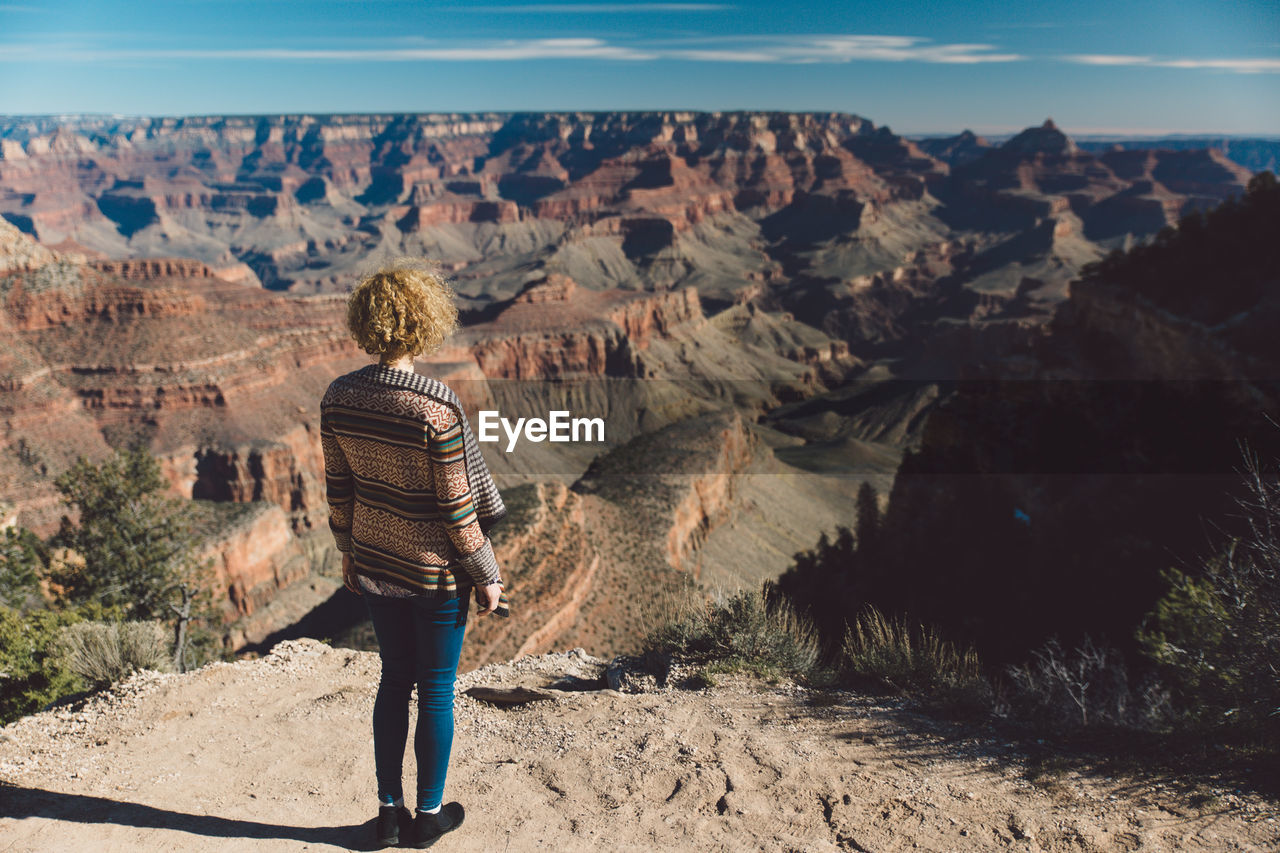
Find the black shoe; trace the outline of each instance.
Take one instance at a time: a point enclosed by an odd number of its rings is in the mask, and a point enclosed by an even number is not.
[[[464,821],[464,808],[459,802],[450,802],[443,805],[440,811],[435,813],[426,813],[420,812],[415,816],[411,845],[415,848],[425,848],[431,846],[441,835],[458,827]]]
[[[379,808],[377,823],[377,833],[378,841],[384,846],[395,846],[399,844],[402,832],[406,837],[411,834],[413,827],[413,817],[408,808],[404,806],[384,805]]]

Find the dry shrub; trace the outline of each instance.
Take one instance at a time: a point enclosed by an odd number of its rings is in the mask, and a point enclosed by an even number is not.
[[[968,715],[986,711],[992,703],[991,687],[983,674],[976,651],[971,647],[960,649],[940,635],[934,627],[910,626],[902,615],[891,621],[872,605],[867,605],[846,631],[841,650],[841,667],[847,680],[859,684],[887,688],[893,692],[916,697],[942,710]]]
[[[132,622],[83,622],[67,626],[60,635],[59,645],[68,667],[92,685],[99,687],[115,683],[135,671],[144,669],[166,671],[172,668],[168,632],[162,623],[153,621]]]
[[[816,631],[808,621],[798,616],[790,604],[784,601],[768,602],[765,587],[739,590],[718,603],[710,599],[695,585],[690,583],[660,602],[656,609],[655,627],[642,643],[647,654],[672,655],[691,661],[718,664],[719,670],[738,668],[761,674],[807,675],[818,661],[818,645]]]
[[[1157,730],[1165,725],[1169,707],[1168,693],[1153,679],[1147,678],[1140,685],[1132,686],[1123,660],[1116,650],[1095,644],[1086,634],[1081,644],[1070,653],[1064,651],[1056,637],[1034,652],[1032,662],[1007,668],[1011,683],[1001,711],[1048,731],[1059,732],[1086,728],[1141,729]]]

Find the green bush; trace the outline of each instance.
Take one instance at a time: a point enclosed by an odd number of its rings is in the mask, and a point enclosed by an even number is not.
[[[1218,554],[1207,561],[1199,578],[1171,568],[1163,574],[1170,587],[1136,633],[1143,651],[1153,659],[1172,691],[1181,727],[1232,739],[1280,744],[1280,483],[1275,474],[1264,473],[1255,454],[1244,452],[1247,495],[1236,500],[1249,533],[1231,538]]]
[[[66,665],[89,684],[95,687],[103,687],[123,679],[133,672],[142,669],[167,671],[172,668],[169,646],[170,641],[169,632],[162,623],[152,621],[142,622],[114,622],[86,621],[69,625],[61,630],[57,645]]]
[[[25,613],[7,605],[0,605],[0,723],[8,723],[25,715],[39,711],[54,701],[83,689],[83,682],[60,655],[56,645],[61,630],[82,621],[83,617],[79,610],[35,610]]]
[[[166,620],[176,622],[174,660],[182,670],[200,650],[190,646],[196,622],[213,620],[208,563],[196,560],[200,544],[199,510],[192,504],[163,495],[165,484],[158,461],[144,448],[130,448],[96,465],[82,456],[55,480],[65,504],[77,510],[77,521],[64,514],[50,545],[69,549],[77,558],[51,562],[49,574],[64,604],[78,605],[91,601],[119,609],[132,621]]]
[[[162,494],[165,485],[158,462],[144,449],[119,451],[97,466],[82,456],[55,480],[65,504],[77,510],[77,521],[65,515],[50,544],[71,549],[84,560],[53,566],[51,578],[71,604],[91,600],[122,608],[131,619],[171,618],[175,590],[186,577],[197,574],[191,559],[197,545],[191,508]]]

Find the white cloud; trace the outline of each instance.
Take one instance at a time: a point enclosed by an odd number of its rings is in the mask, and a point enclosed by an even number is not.
[[[1065,61],[1081,64],[1101,66],[1135,66],[1226,70],[1241,73],[1269,73],[1280,72],[1280,59],[1258,58],[1233,58],[1229,59],[1207,58],[1158,59],[1148,56],[1100,54],[1069,54],[1059,57]]]
[[[931,44],[929,39],[911,36],[873,35],[810,35],[806,36],[785,36],[741,41],[765,42],[755,47],[669,49],[662,51],[664,57],[697,61],[800,63],[866,61],[919,61],[935,63],[972,63],[1014,61],[1027,58],[1021,55],[1009,53],[988,53],[993,46],[985,44]]]
[[[1280,59],[1251,58],[1253,59],[1182,59],[1159,61],[1152,63],[1165,67],[1188,68],[1214,68],[1235,71],[1241,73],[1255,73],[1280,72]]]
[[[774,55],[764,51],[756,51],[725,49],[708,49],[704,50],[696,49],[679,49],[666,51],[664,55],[670,58],[691,61],[718,62],[750,62],[765,63],[779,61]]]
[[[585,59],[629,61],[672,60],[703,62],[806,64],[862,61],[967,64],[1025,61],[1036,57],[998,50],[996,45],[981,43],[938,43],[920,36],[865,34],[811,34],[766,36],[712,36],[657,40],[614,41],[589,37],[560,38],[494,39],[463,43],[433,39],[406,46],[403,37],[385,40],[380,47],[236,47],[232,48],[156,47],[140,44],[121,48],[122,38],[44,41],[0,44],[0,62],[134,62],[184,60],[352,62],[499,61],[550,59]],[[1157,58],[1141,55],[1109,54],[1065,54],[1053,58],[1071,63],[1098,66],[1134,66],[1224,70],[1237,73],[1280,73],[1280,58]],[[92,44],[106,41],[114,46],[98,48]]]
[[[130,61],[152,59],[221,60],[345,61],[384,62],[427,61],[489,61],[570,58],[644,60],[657,58],[656,54],[621,46],[611,45],[599,39],[587,38],[552,38],[548,39],[507,39],[471,46],[359,49],[234,48],[226,49],[175,48],[151,49],[40,48],[28,45],[0,45],[0,60],[8,59],[29,61],[40,58],[58,58],[65,61]]]
[[[662,59],[708,62],[803,64],[861,61],[918,62],[958,64],[1017,61],[1028,57],[1012,53],[994,53],[992,44],[938,44],[916,36],[830,34],[824,35],[716,37],[625,43],[614,43],[598,38],[501,39],[465,45],[431,39],[428,44],[405,47],[402,38],[398,46],[347,48],[252,47],[236,48],[82,47],[67,41],[41,44],[0,45],[0,60],[117,61],[174,60],[235,60],[403,62],[410,61],[489,61],[546,59],[607,59],[636,61]]]
[[[1103,66],[1149,64],[1151,57],[1128,55],[1092,54],[1073,54],[1062,56],[1064,60],[1080,64],[1097,65]]]

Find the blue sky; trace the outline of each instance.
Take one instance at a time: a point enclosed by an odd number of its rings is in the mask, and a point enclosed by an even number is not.
[[[103,113],[180,115],[234,113],[534,110],[761,109],[852,112],[901,133],[1010,132],[1053,118],[1067,132],[1280,134],[1280,3],[1270,0],[1135,2],[1060,0],[1053,3],[961,2],[957,0],[820,3],[809,0],[740,0],[723,3],[485,3],[330,0],[170,0],[166,2],[0,0],[0,114]]]

